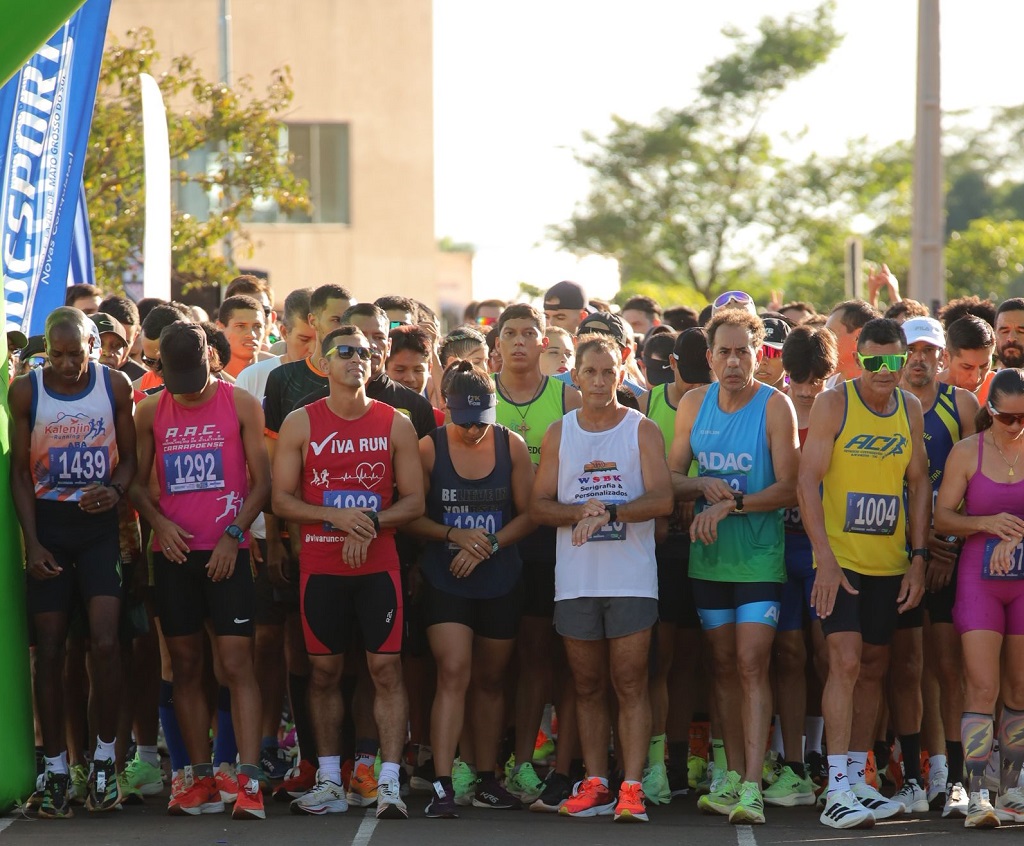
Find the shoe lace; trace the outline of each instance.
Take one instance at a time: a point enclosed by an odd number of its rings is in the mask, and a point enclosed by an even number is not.
[[[641,784],[638,783],[634,784],[623,784],[620,788],[620,801],[624,801],[631,804],[637,804],[642,803],[644,796]]]

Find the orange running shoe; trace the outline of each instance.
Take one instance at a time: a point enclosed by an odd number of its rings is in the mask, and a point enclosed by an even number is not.
[[[880,789],[881,784],[879,778],[875,758],[873,751],[869,751],[867,757],[865,772],[865,782],[876,790]]]
[[[577,817],[588,817],[612,814],[616,808],[616,803],[608,787],[602,784],[599,778],[594,777],[585,779],[577,783],[571,796],[560,805],[559,814]]]
[[[629,784],[624,782],[620,787],[617,803],[614,810],[614,822],[648,822],[648,817],[645,805],[645,796],[640,782]]]
[[[259,780],[244,773],[240,773],[237,780],[238,786],[237,798],[232,813],[232,818],[237,820],[260,819],[265,819],[266,815]]]
[[[358,764],[355,768],[346,794],[346,798],[350,806],[357,807],[369,807],[375,804],[377,800],[377,782],[372,765]]]
[[[316,767],[303,758],[297,766],[292,768],[281,783],[275,790],[273,796],[276,802],[289,802],[300,797],[314,788],[316,784]]]
[[[238,780],[233,767],[226,764],[221,764],[214,776],[221,800],[226,804],[231,804],[236,801],[239,790]]]
[[[176,796],[172,798],[168,806],[168,813],[172,815],[193,815],[219,813],[224,812],[224,803],[221,799],[215,778],[208,776],[196,778],[191,771],[191,767],[186,767],[185,774],[183,778],[183,790]]]

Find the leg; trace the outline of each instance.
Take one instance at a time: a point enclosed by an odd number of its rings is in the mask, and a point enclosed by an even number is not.
[[[472,678],[470,689],[470,707],[477,769],[481,774],[496,772],[498,747],[504,722],[504,677],[515,648],[514,639],[501,640],[477,636],[473,641]]]
[[[255,642],[254,668],[261,699],[261,709],[260,730],[263,738],[277,738],[281,720],[281,707],[284,699],[285,689],[284,626],[275,624],[264,624],[255,626]]]
[[[783,739],[784,755],[786,762],[802,762],[802,743],[807,697],[807,653],[803,629],[776,632],[773,653],[777,677],[777,709],[780,717]]]
[[[607,652],[610,668],[610,674],[618,705],[618,737],[622,747],[624,778],[629,781],[641,781],[650,735],[651,715],[648,691],[648,659],[650,644],[651,628],[629,635],[610,639],[607,643]],[[587,720],[580,708],[581,725]]]
[[[578,640],[566,637],[564,641],[569,665],[573,676],[576,691],[578,728],[583,755],[589,777],[607,777],[608,765],[607,747],[610,730],[610,724],[606,692],[608,685],[608,642],[603,640],[599,641]]]
[[[911,628],[897,629],[893,636],[891,666],[889,672],[889,696],[892,724],[901,741],[906,778],[921,783],[920,753],[921,749],[920,737],[923,709],[921,682],[923,670],[923,630],[919,625]]]
[[[864,643],[861,651],[860,668],[853,694],[853,717],[850,733],[850,748],[859,751],[866,751],[871,749],[879,704],[882,700],[884,687],[883,683],[888,668],[890,647]]]
[[[174,708],[185,749],[191,762],[200,763],[209,760],[210,751],[208,742],[209,712],[207,699],[203,684],[203,646],[201,633],[165,638],[174,679],[173,684]]]
[[[517,763],[531,762],[536,738],[545,705],[551,696],[552,684],[552,654],[555,640],[550,618],[524,616],[520,623],[518,640],[519,680],[516,696],[516,738],[515,755]]]
[[[63,612],[47,612],[33,614],[33,623],[36,634],[34,691],[45,757],[55,758],[66,749],[66,738],[64,722],[64,691],[63,678],[65,659],[65,644],[68,626],[68,615]]]
[[[741,772],[742,779],[760,785],[763,753],[767,743],[772,711],[772,694],[769,676],[770,655],[775,635],[774,627],[760,623],[737,623],[736,628],[736,654],[738,675],[742,694],[740,715],[744,737],[744,749],[745,771]]]
[[[744,728],[742,721],[742,689],[737,668],[736,633],[737,627],[734,622],[705,630],[713,676],[713,693],[716,713],[726,753],[729,769],[743,775],[753,764],[748,765],[745,755]],[[755,760],[759,775],[763,754],[763,750],[757,753]]]
[[[231,691],[231,714],[240,760],[243,764],[254,764],[258,761],[261,735],[261,712],[260,693],[253,666],[253,638],[236,636],[218,636],[216,640],[223,676],[221,680]]]
[[[434,756],[435,774],[440,777],[450,777],[459,737],[463,727],[466,694],[470,681],[473,645],[473,633],[469,627],[455,623],[442,623],[428,627],[427,634],[437,667],[436,693],[432,706],[430,740]]]
[[[860,672],[861,658],[863,645],[860,633],[846,631],[827,635],[825,639],[828,652],[829,671],[822,697],[822,706],[829,756],[846,755],[851,747],[851,728],[853,720],[853,702],[854,692]]]
[[[401,658],[399,654],[367,653],[367,664],[374,685],[375,693],[373,712],[379,736],[382,762],[396,764],[400,761],[406,733],[408,716],[408,703],[402,673]]]
[[[88,610],[90,634],[91,674],[91,695],[94,699],[96,719],[95,734],[103,740],[113,742],[116,735],[119,704],[121,700],[121,684],[122,672],[118,634],[121,600],[113,596],[95,596],[88,601]]]
[[[309,660],[311,669],[309,687],[309,712],[319,755],[333,757],[340,755],[340,730],[343,714],[343,704],[340,686],[344,660],[342,655],[310,655]]]

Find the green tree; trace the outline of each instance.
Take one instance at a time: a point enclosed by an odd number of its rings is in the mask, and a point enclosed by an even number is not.
[[[824,62],[842,39],[833,26],[834,2],[826,2],[808,15],[762,20],[752,39],[732,27],[723,31],[734,45],[731,54],[710,64],[701,76],[695,101],[681,110],[663,109],[649,126],[614,117],[614,128],[606,139],[585,135],[586,148],[576,157],[591,173],[591,192],[566,224],[550,229],[553,239],[574,252],[614,256],[619,262],[623,281],[644,281],[662,285],[687,285],[706,297],[755,269],[755,260],[789,222],[791,200],[802,188],[758,126],[769,105],[786,87]]]
[[[966,230],[952,232],[944,252],[947,282],[947,295],[951,298],[973,294],[998,300],[1006,296],[1024,296],[1024,220],[999,221],[986,218],[971,220]]]
[[[265,93],[255,94],[250,78],[243,78],[231,87],[207,80],[189,56],[175,56],[164,73],[153,70],[160,65],[153,34],[149,29],[129,30],[123,43],[112,38],[104,54],[84,174],[98,284],[106,290],[121,290],[124,271],[141,257],[144,229],[145,194],[139,73],[151,73],[157,80],[167,104],[173,185],[193,185],[220,198],[207,217],[200,218],[172,209],[172,274],[177,280],[196,285],[224,283],[236,272],[216,247],[230,236],[235,258],[251,255],[251,244],[243,227],[257,201],[272,202],[284,213],[309,210],[306,184],[292,174],[289,157],[280,151],[281,119],[292,98],[288,68],[274,70]],[[188,157],[201,152],[213,158],[218,166],[188,170]]]

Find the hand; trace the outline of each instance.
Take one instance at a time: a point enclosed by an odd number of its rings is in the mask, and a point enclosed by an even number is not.
[[[342,548],[342,561],[352,569],[356,569],[362,566],[366,561],[368,548],[373,538],[360,539],[353,534],[348,534],[345,538]]]
[[[771,289],[771,297],[766,310],[777,312],[781,311],[784,302],[783,297],[783,292],[777,289]]]
[[[925,580],[924,571],[924,561],[916,556],[911,562],[910,566],[901,583],[900,591],[897,598],[898,612],[902,614],[917,607],[923,597]]]
[[[925,574],[925,587],[930,592],[935,592],[945,587],[950,583],[957,558],[959,543],[950,543],[943,538],[933,533],[929,539],[930,561],[926,563]]]
[[[719,523],[735,510],[735,501],[731,497],[727,500],[719,501],[695,515],[690,527],[690,536],[692,541],[709,545],[717,541],[717,527]]]
[[[340,509],[332,509],[335,513],[330,521],[333,527],[346,533],[346,534],[355,535],[358,540],[370,540],[377,536],[373,522],[365,510],[357,508],[342,508]]]
[[[285,588],[290,587],[290,582],[285,574],[284,565],[286,557],[286,550],[280,538],[272,540],[268,537],[267,557],[266,558],[268,578],[273,586],[279,588]]]
[[[575,524],[572,529],[572,546],[581,546],[587,542],[595,533],[610,522],[611,516],[606,510],[599,515],[594,515],[586,517]]]
[[[1019,544],[1005,540],[999,542],[993,550],[990,560],[990,569],[992,573],[999,575],[1005,575],[1009,573],[1013,566],[1013,562],[1014,554]]]
[[[252,559],[255,564],[262,564],[264,561],[261,548],[256,538],[255,538],[250,535],[250,554]]]
[[[706,476],[701,478],[701,487],[702,495],[709,504],[720,502],[727,500],[731,503],[735,503],[735,495],[736,493],[730,485],[722,479],[714,477]]]
[[[38,580],[48,580],[56,577],[62,572],[62,568],[57,563],[53,556],[47,549],[36,543],[26,549],[26,565],[29,576]]]
[[[834,556],[829,555],[830,561],[819,561],[811,594],[810,600],[820,619],[824,619],[831,615],[840,588],[852,595],[857,596],[860,592],[852,587],[846,575],[840,567]]]
[[[486,535],[486,531],[482,528],[456,528],[451,531],[449,541],[459,546],[461,551],[474,558],[478,562],[490,557],[491,544]]]
[[[81,510],[89,514],[102,514],[114,508],[121,498],[117,491],[110,487],[98,484],[92,484],[83,488],[81,496],[78,503]]]
[[[231,577],[236,565],[239,542],[224,534],[218,541],[206,566],[208,578],[215,582],[221,582]]]
[[[471,553],[460,549],[460,551],[455,555],[450,564],[449,569],[453,576],[457,578],[467,578],[478,566],[482,559]]]
[[[577,506],[577,514],[575,522],[578,522],[589,517],[596,517],[605,513],[606,507],[602,501],[597,499],[591,498],[582,503]]]
[[[990,534],[997,536],[1006,541],[1020,542],[1024,534],[1024,521],[1014,515],[1005,512],[981,518],[981,530]]]
[[[187,541],[194,536],[171,521],[165,518],[153,527],[158,546],[165,556],[174,563],[185,563],[186,557],[190,551]]]

